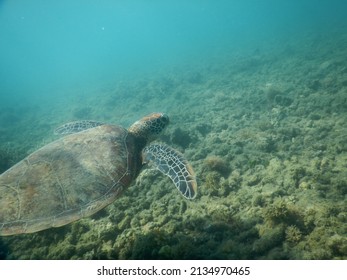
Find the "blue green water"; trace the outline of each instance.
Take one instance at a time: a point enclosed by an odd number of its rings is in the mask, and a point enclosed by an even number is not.
[[[68,89],[75,88],[101,87],[105,83],[114,82],[125,77],[132,77],[153,71],[164,71],[169,67],[191,65],[231,53],[243,53],[250,50],[270,47],[272,41],[282,41],[311,32],[328,32],[331,26],[345,24],[346,7],[343,1],[223,1],[95,1],[9,1],[3,0],[0,4],[0,59],[1,63],[0,70],[1,99],[10,97],[37,95],[53,96]]]
[[[53,133],[55,128],[69,121],[87,119],[128,126],[149,112],[162,111],[170,116],[170,124],[159,140],[182,152],[196,171],[199,192],[195,200],[186,202],[166,178],[147,170],[113,203],[98,214],[63,227],[18,236],[0,237],[0,259],[291,259],[347,259],[347,146],[346,142],[347,102],[347,2],[342,0],[322,1],[231,0],[151,1],[119,0],[81,1],[0,0],[0,174],[37,149],[58,138]]]

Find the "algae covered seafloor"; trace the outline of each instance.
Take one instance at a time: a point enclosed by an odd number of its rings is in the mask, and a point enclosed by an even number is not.
[[[259,49],[204,62],[132,80],[126,80],[98,89],[89,89],[93,93],[67,95],[58,102],[43,105],[9,106],[0,113],[1,131],[0,140],[1,172],[26,155],[54,138],[52,131],[58,124],[77,119],[93,119],[127,126],[144,115],[154,111],[163,111],[169,114],[171,123],[160,140],[183,152],[195,169],[199,185],[199,196],[193,201],[185,200],[167,178],[147,168],[126,192],[111,205],[93,216],[60,228],[56,228],[37,233],[0,238],[0,258],[5,259],[347,259],[347,64],[347,37],[330,35],[322,38],[307,34],[299,40],[273,43],[273,49]]]

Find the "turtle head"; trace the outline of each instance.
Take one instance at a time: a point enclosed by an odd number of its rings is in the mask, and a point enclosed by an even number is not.
[[[145,140],[145,144],[150,141],[154,140],[163,130],[168,124],[169,122],[169,118],[166,114],[162,113],[153,113],[149,115],[148,115],[137,121],[128,129],[130,133],[132,133],[136,138],[140,139]]]

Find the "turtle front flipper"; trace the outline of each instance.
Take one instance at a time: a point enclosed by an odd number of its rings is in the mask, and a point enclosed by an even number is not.
[[[148,163],[152,165],[166,175],[173,181],[175,185],[185,198],[190,199],[194,199],[197,194],[197,184],[194,172],[191,166],[181,153],[166,145],[162,144],[152,144],[152,145],[145,147],[142,154],[143,163]]]
[[[61,126],[60,126],[54,130],[54,134],[59,135],[66,135],[75,133],[99,126],[100,126],[106,123],[90,120],[83,120],[79,121],[75,121],[67,123]]]

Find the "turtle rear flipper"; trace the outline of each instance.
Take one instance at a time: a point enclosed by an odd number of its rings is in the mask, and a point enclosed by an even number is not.
[[[76,121],[70,122],[60,126],[54,130],[54,134],[57,135],[66,135],[75,133],[99,126],[103,125],[106,123],[90,120],[82,120],[80,121]]]
[[[154,144],[144,148],[142,155],[143,163],[148,163],[152,165],[166,175],[173,181],[175,185],[185,198],[190,199],[194,199],[197,194],[197,184],[194,172],[192,168],[188,162],[181,153],[166,145],[162,144]]]

